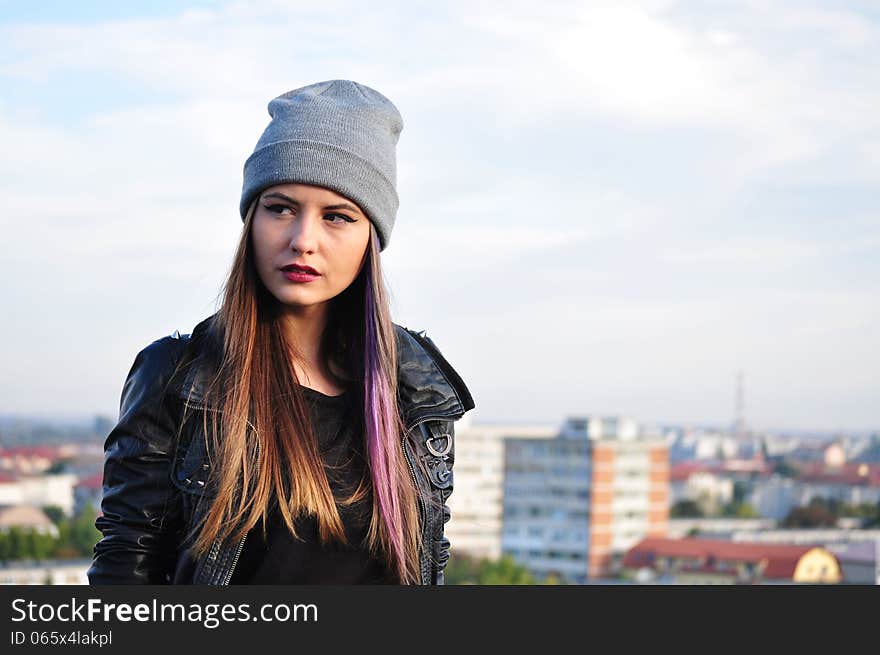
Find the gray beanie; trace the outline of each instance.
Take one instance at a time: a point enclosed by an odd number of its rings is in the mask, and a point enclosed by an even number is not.
[[[379,235],[382,251],[387,247],[399,204],[396,188],[396,145],[404,125],[399,111],[389,99],[374,89],[350,80],[327,80],[292,90],[270,101],[268,107],[271,120],[244,165],[240,213],[244,221],[250,203],[264,188],[282,183],[297,182],[327,187],[356,202],[371,220]]]

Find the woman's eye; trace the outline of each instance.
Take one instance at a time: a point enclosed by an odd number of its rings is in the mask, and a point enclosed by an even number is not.
[[[266,210],[278,215],[288,215],[293,213],[293,209],[286,205],[280,204],[275,204],[271,205],[265,205]],[[326,216],[331,219],[343,219],[341,220],[330,220],[333,224],[340,224],[344,222],[352,223],[357,221],[343,214],[333,213]]]
[[[353,219],[345,215],[341,214],[328,214],[329,217],[336,217],[341,218],[346,222],[352,223],[356,221]],[[340,221],[332,221],[331,222],[337,223]]]

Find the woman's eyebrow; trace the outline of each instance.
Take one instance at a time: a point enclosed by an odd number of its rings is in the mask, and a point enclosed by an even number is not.
[[[285,200],[291,204],[299,206],[300,204],[297,200],[279,192],[272,192],[263,196],[263,199],[272,198],[277,198]],[[360,213],[356,207],[347,203],[341,203],[337,204],[324,206],[324,210],[343,209],[347,209],[356,213]]]

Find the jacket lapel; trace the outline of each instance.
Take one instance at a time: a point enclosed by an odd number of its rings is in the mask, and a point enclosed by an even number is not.
[[[398,392],[402,418],[408,428],[427,417],[438,418],[458,419],[467,411],[474,408],[472,396],[459,375],[446,360],[430,338],[423,332],[419,333],[394,323],[398,358]]]

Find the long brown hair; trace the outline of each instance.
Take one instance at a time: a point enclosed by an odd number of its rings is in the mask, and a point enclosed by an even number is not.
[[[352,496],[336,501],[331,489],[293,363],[304,360],[285,336],[280,323],[279,302],[267,291],[256,271],[251,235],[256,199],[248,210],[231,269],[223,289],[223,301],[206,336],[214,344],[218,365],[205,393],[217,395],[219,412],[204,412],[203,425],[213,460],[206,502],[210,503],[194,533],[193,550],[200,555],[207,553],[215,540],[237,542],[259,522],[266,526],[271,505],[275,503],[288,529],[296,539],[295,519],[300,512],[315,515],[322,544],[335,540],[347,543],[337,504],[350,504],[372,495],[371,523],[363,546],[385,562],[392,578],[401,584],[420,584],[419,550],[421,546],[417,493],[402,449],[405,426],[401,422],[397,391],[397,347],[381,265],[378,236],[371,224],[365,264],[352,284],[331,301],[322,346],[332,370],[358,390],[356,406],[364,421],[362,429],[366,458],[364,476]]]

